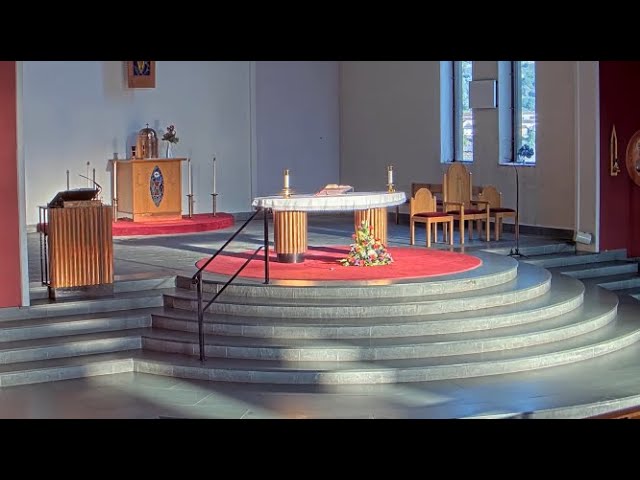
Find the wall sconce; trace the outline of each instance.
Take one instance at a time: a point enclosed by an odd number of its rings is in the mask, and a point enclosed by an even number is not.
[[[618,147],[617,149],[618,143],[617,136],[615,128],[615,125],[613,125],[610,141],[610,176],[617,176],[620,171],[618,160]]]

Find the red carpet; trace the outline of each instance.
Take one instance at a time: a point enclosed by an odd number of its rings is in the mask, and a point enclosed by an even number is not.
[[[112,236],[149,235],[176,234],[181,233],[193,233],[216,230],[229,227],[234,225],[234,219],[232,215],[225,213],[217,213],[215,217],[209,214],[194,214],[191,219],[187,216],[183,216],[182,220],[170,221],[134,222],[127,219],[120,219],[112,224]]]
[[[332,247],[310,247],[305,255],[305,262],[298,264],[277,263],[275,253],[270,248],[270,264],[269,271],[270,279],[284,280],[365,280],[419,278],[463,272],[479,267],[483,262],[478,258],[470,255],[446,251],[404,247],[388,248],[388,252],[392,255],[394,262],[388,265],[366,267],[342,266],[337,260],[348,256],[349,246],[336,246]],[[232,276],[249,257],[253,251],[238,253],[222,253],[207,266],[206,272]],[[264,278],[264,256],[263,254],[250,262],[238,277]],[[198,269],[207,259],[195,262]]]

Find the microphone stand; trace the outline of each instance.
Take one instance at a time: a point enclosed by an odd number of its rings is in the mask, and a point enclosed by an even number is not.
[[[519,248],[519,182],[518,169],[514,161],[514,167],[516,179],[516,206],[515,229],[515,247],[510,250],[509,256],[526,258],[526,255],[520,253]]]

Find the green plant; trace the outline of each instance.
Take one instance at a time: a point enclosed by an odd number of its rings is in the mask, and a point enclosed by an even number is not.
[[[375,238],[373,233],[373,229],[365,219],[361,224],[356,233],[351,236],[356,241],[351,246],[350,252],[346,258],[338,260],[344,266],[374,266],[390,264],[394,261],[386,248],[379,239]]]

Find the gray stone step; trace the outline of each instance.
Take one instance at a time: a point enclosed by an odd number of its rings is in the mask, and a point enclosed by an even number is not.
[[[520,261],[540,266],[545,268],[562,267],[572,265],[579,265],[616,260],[626,260],[626,250],[621,249],[596,253],[582,252],[557,252],[531,256],[520,259]]]
[[[41,300],[27,307],[9,308],[0,309],[0,326],[6,321],[23,319],[50,318],[63,316],[133,310],[137,309],[162,306],[164,294],[173,293],[175,288],[134,292],[121,293],[112,297],[104,297],[93,299],[58,301]]]
[[[406,337],[366,338],[339,339],[273,338],[238,337],[206,335],[205,340],[205,352],[208,357],[264,360],[302,361],[373,361],[404,358],[420,358],[477,353],[524,347],[563,340],[590,332],[606,325],[616,317],[617,296],[609,293],[608,298],[576,309],[566,314],[543,321],[512,327],[454,334],[430,335]],[[143,337],[143,348],[157,351],[199,355],[198,338],[196,332],[180,332],[154,328],[146,332]]]
[[[0,387],[7,387],[12,386],[90,377],[98,375],[105,375],[130,372],[134,371],[134,354],[131,350],[127,351],[78,356],[10,364],[0,365]]]
[[[377,362],[328,362],[268,360],[208,359],[203,363],[184,355],[153,352],[146,352],[134,361],[137,372],[219,381],[254,383],[295,384],[363,384],[417,382],[459,378],[466,378],[523,371],[562,365],[597,357],[621,349],[634,343],[640,339],[640,326],[635,318],[630,319],[618,317],[615,321],[596,331],[558,342],[528,348],[459,356],[437,357],[427,359],[388,360]]]
[[[391,282],[378,280],[366,281],[338,282],[334,281],[308,282],[301,281],[295,286],[295,280],[282,281],[271,280],[269,285],[264,285],[264,280],[238,277],[224,291],[224,296],[234,296],[246,299],[261,297],[301,300],[306,299],[357,299],[381,297],[411,298],[412,297],[448,293],[465,292],[504,284],[514,279],[518,273],[518,262],[513,258],[482,252],[477,252],[473,255],[483,260],[483,264],[476,269],[458,274],[426,278],[395,280]],[[203,283],[203,292],[216,293],[225,285],[228,276],[215,281],[214,276],[209,276]],[[190,278],[178,277],[177,286],[181,288],[195,290]],[[369,287],[376,285],[375,290]]]
[[[131,275],[121,277],[122,279],[116,279],[113,284],[113,291],[117,294],[127,292],[137,292],[151,290],[172,288],[175,287],[176,276],[163,276],[159,277],[146,274],[137,276]],[[31,282],[29,286],[29,295],[32,302],[39,300],[47,300],[49,297],[48,287],[38,282]]]
[[[91,354],[141,349],[141,329],[115,332],[107,332],[79,335],[66,336],[25,341],[5,342],[0,345],[0,364],[18,363],[69,357],[74,357]]]
[[[267,298],[248,298],[227,296],[226,291],[207,309],[212,313],[218,314],[288,318],[356,318],[410,316],[439,313],[466,311],[516,303],[538,297],[550,289],[551,274],[547,270],[529,265],[520,265],[517,279],[504,284],[479,290],[421,297],[420,301],[407,301],[403,298],[341,299],[324,299],[319,295],[315,298],[298,299],[293,303]],[[165,306],[180,309],[197,311],[197,304],[195,292],[177,290],[174,294],[165,296]],[[208,302],[210,295],[206,295],[204,303]]]
[[[578,280],[558,274],[552,277],[550,291],[535,298],[517,303],[461,312],[436,313],[404,317],[372,316],[365,318],[348,319],[340,317],[320,320],[278,317],[247,316],[205,313],[204,331],[208,334],[277,339],[283,338],[338,339],[403,337],[427,335],[436,335],[502,328],[536,322],[567,313],[579,307],[584,301],[584,284]],[[192,332],[198,331],[196,312],[178,309],[165,308],[152,311],[152,321],[155,328]]]
[[[631,261],[617,260],[583,264],[558,267],[551,270],[554,271],[559,271],[566,275],[581,279],[610,276],[613,275],[621,275],[638,272],[638,263]]]
[[[640,276],[637,272],[600,277],[592,277],[587,280],[598,284],[600,286],[609,290],[618,290],[640,288]]]
[[[468,355],[432,358],[427,361],[423,359],[391,360],[372,362],[296,362],[217,359],[207,359],[204,363],[186,355],[154,352],[132,351],[90,355],[68,358],[0,365],[0,387],[134,371],[138,372],[204,380],[253,383],[304,384],[360,384],[416,382],[500,374],[562,365],[593,358],[621,349],[636,342],[640,336],[640,330],[634,308],[620,314],[614,322],[593,332],[563,341],[528,348]]]
[[[532,258],[538,256],[558,254],[567,255],[572,255],[576,253],[575,245],[567,242],[555,241],[547,241],[532,237],[526,243],[519,246],[519,252]],[[508,241],[509,245],[496,247],[483,248],[483,251],[485,251],[501,255],[509,255],[515,246],[514,242]]]
[[[122,311],[97,314],[92,314],[47,318],[8,321],[0,323],[0,348],[6,342],[30,340],[91,333],[108,332],[149,327],[151,323],[151,313],[154,309],[135,309],[137,310],[122,312]]]

